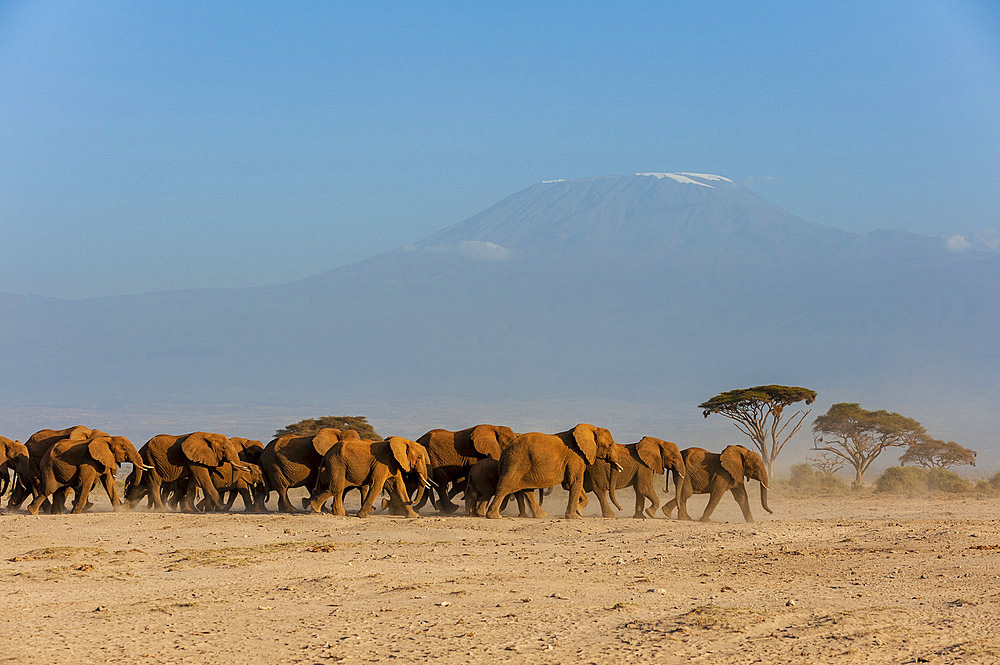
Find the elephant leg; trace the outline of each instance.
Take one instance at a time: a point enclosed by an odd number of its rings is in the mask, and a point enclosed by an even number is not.
[[[604,518],[612,518],[617,517],[617,513],[609,504],[608,498],[605,492],[595,490],[601,509],[603,519]],[[584,493],[582,497],[586,498],[586,493]],[[580,506],[581,510],[586,506]]]
[[[387,471],[377,471],[373,474],[371,484],[363,499],[362,505],[355,516],[363,518],[370,516],[373,506],[375,498],[380,495],[387,480],[389,475]]]
[[[49,504],[48,509],[50,514],[60,514],[66,511],[66,504],[68,495],[70,488],[67,486],[62,486],[54,492],[49,500]]]
[[[581,518],[581,504],[583,504],[584,494],[582,486],[582,479],[577,479],[576,482],[570,482],[569,497],[565,514],[565,518],[570,519]]]
[[[401,473],[398,473],[390,479],[388,487],[391,495],[394,495],[399,503],[404,515],[411,518],[420,517],[413,508]]]
[[[650,518],[654,518],[657,511],[660,505],[660,501],[659,497],[651,483],[647,486],[643,485],[641,486],[637,484],[635,488],[636,489],[637,505],[636,510],[637,514],[641,509],[644,514]],[[648,499],[651,505],[649,508],[642,509],[642,505],[644,505],[644,501],[639,498]]]
[[[520,491],[514,494],[518,507],[518,518],[527,518],[531,517],[528,512],[526,495],[530,495],[530,492]]]
[[[74,503],[71,514],[81,514],[86,507],[91,489],[98,480],[97,470],[86,465],[80,468],[78,484],[75,489],[75,495]]]
[[[37,515],[41,506],[47,499],[47,495],[44,490],[39,490],[33,498],[32,502],[28,505],[27,510],[31,515]]]
[[[508,480],[502,475],[497,485],[496,491],[487,509],[486,517],[490,519],[499,519],[501,516],[500,511],[502,506],[509,495],[521,489]]]
[[[100,475],[100,479],[105,489],[114,511],[116,512],[120,510],[121,503],[119,499],[114,473],[110,471],[108,471]]]
[[[749,523],[754,521],[752,515],[747,492],[744,485],[741,483],[735,486],[730,490],[740,507],[742,511],[745,521]]]
[[[292,513],[297,512],[288,499],[287,493],[288,487],[281,483],[274,488],[278,494],[278,511],[283,512]]]
[[[434,479],[438,486],[437,491],[438,496],[437,505],[439,512],[446,515],[453,513],[458,509],[458,505],[452,502],[450,498],[449,487],[451,480],[445,470],[441,468],[436,468],[434,472]]]
[[[163,486],[162,477],[154,470],[150,470],[148,478],[148,500],[156,510],[161,511],[165,509],[162,492],[163,492]]]
[[[221,510],[223,505],[218,492],[211,480],[210,473],[206,467],[194,466],[192,469],[192,475],[197,485],[202,491],[213,507],[217,511]]]
[[[249,497],[249,492],[248,488],[241,488],[239,484],[236,489],[230,489],[221,509],[224,512],[230,512],[238,495],[244,499],[245,510],[247,510],[250,505],[247,501]],[[244,496],[243,489],[247,489],[246,496]]]
[[[253,512],[255,504],[250,492],[250,488],[247,484],[239,483],[236,490],[231,490],[229,500],[223,509],[227,512],[230,511],[231,507],[235,501],[235,498],[237,494],[242,498],[244,505],[244,512]]]
[[[635,495],[635,507],[633,517],[639,519],[644,519],[648,513],[645,508],[645,498],[639,489],[638,484],[634,484],[633,488]],[[654,505],[651,511],[654,515],[656,510],[659,505]]]
[[[710,494],[710,498],[708,503],[700,520],[703,522],[710,522],[710,516],[717,506],[726,491],[722,488],[722,490],[713,489]]]
[[[338,484],[334,479],[324,486],[321,480],[318,480],[310,498],[308,500],[308,506],[314,512],[318,513],[322,512],[323,506],[331,497],[335,497],[334,506],[334,514],[339,515],[343,515],[343,502],[344,488]],[[336,508],[339,504],[341,512],[337,512]]]

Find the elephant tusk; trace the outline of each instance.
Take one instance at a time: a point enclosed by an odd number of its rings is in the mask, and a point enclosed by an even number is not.
[[[618,472],[623,472],[624,468],[618,463],[617,462],[613,462],[613,464],[615,468]]]
[[[761,482],[761,486],[768,490],[772,488],[771,487],[765,483],[763,482]]]
[[[150,465],[142,464],[141,467],[145,470],[155,470],[155,467]]]
[[[433,487],[437,488],[438,484],[432,479],[428,477],[426,481],[429,487]]]

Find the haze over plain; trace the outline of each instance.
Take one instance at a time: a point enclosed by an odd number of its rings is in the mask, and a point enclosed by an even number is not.
[[[772,381],[813,386],[825,401],[856,401],[918,417],[935,434],[981,450],[981,465],[997,461],[990,399],[997,394],[997,212],[1000,208],[1000,73],[996,7],[970,2],[822,8],[636,5],[623,10],[573,4],[523,8],[306,7],[292,13],[267,6],[15,4],[0,9],[0,87],[20,93],[0,98],[1,292],[72,300],[0,297],[4,418],[13,431],[57,414],[131,423],[137,439],[159,428],[213,423],[235,435],[246,422],[257,436],[300,417],[360,409],[388,429],[462,424],[461,418],[518,420],[524,429],[603,419],[622,440],[648,433],[709,444],[733,438],[728,424],[702,420],[694,405],[719,390]],[[629,175],[639,171],[721,174],[733,183]],[[89,298],[194,287],[254,287],[248,289]],[[687,222],[664,214],[664,199],[690,211]],[[551,200],[561,189],[576,203]]]

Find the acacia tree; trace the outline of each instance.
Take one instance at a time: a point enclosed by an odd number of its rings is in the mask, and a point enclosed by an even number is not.
[[[813,425],[813,451],[826,452],[842,459],[856,471],[853,487],[858,488],[862,485],[864,475],[873,462],[886,448],[909,445],[926,436],[923,426],[916,420],[886,410],[872,411],[861,408],[858,403],[838,403],[831,406],[827,413],[817,417]]]
[[[924,436],[919,440],[909,444],[908,448],[899,459],[902,466],[911,463],[929,469],[942,469],[957,465],[968,465],[975,466],[976,451],[964,447],[953,441],[947,442]]]
[[[728,391],[717,395],[699,405],[706,419],[712,412],[733,420],[737,428],[751,439],[765,463],[769,477],[773,477],[773,463],[787,442],[801,427],[805,417],[811,410],[798,410],[787,420],[782,422],[786,406],[802,401],[806,404],[812,404],[816,397],[816,392],[808,388],[777,385],[766,385]]]
[[[809,463],[816,471],[821,473],[825,476],[831,476],[837,472],[845,463],[844,459],[826,451],[821,451],[807,458]]]
[[[365,416],[324,416],[326,417],[304,419],[276,431],[275,437],[291,434],[299,436],[314,434],[321,429],[330,427],[345,430],[355,430],[362,439],[377,441],[383,439],[374,429]]]

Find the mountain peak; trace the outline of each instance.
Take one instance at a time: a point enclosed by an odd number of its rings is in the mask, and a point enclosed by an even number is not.
[[[790,239],[809,239],[826,243],[841,241],[853,235],[809,223],[768,202],[723,175],[689,172],[641,172],[627,175],[610,175],[568,180],[550,180],[538,183],[511,195],[486,210],[419,243],[424,246],[448,246],[472,241],[490,243],[512,251],[599,249],[603,251],[617,248],[626,253],[697,246],[771,246],[784,253]]]
[[[733,183],[731,179],[721,176],[712,174],[692,173],[680,173],[640,172],[633,175],[640,176],[653,177],[659,179],[668,178],[683,184],[692,184],[704,187],[713,188],[713,186],[702,181],[721,182]]]

